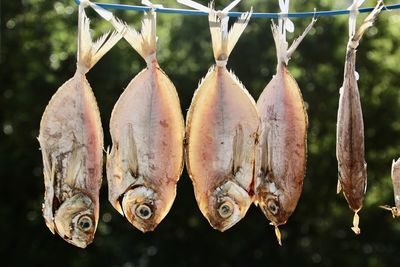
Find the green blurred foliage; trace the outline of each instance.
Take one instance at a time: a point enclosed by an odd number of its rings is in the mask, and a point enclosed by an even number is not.
[[[307,105],[309,118],[308,163],[302,196],[295,212],[286,225],[281,227],[284,247],[278,247],[272,228],[259,210],[252,206],[244,220],[223,234],[212,229],[201,215],[196,205],[190,180],[185,171],[179,183],[177,197],[171,212],[153,233],[143,234],[136,230],[110,206],[107,200],[106,178],[101,191],[101,218],[94,243],[84,250],[73,247],[47,229],[41,216],[41,204],[44,192],[41,157],[37,140],[40,119],[46,105],[59,86],[74,74],[76,64],[77,6],[74,1],[21,0],[23,1],[1,1],[1,63],[0,132],[1,200],[0,205],[2,266],[178,266],[199,265],[222,266],[312,266],[400,266],[400,221],[392,219],[390,214],[377,207],[383,204],[393,204],[393,194],[390,177],[391,160],[400,155],[400,85],[400,15],[399,11],[383,12],[374,27],[368,31],[358,50],[357,68],[360,75],[359,83],[365,122],[366,159],[368,163],[369,182],[364,208],[360,213],[362,234],[356,237],[350,229],[353,215],[342,195],[336,195],[337,167],[335,156],[335,133],[339,91],[343,78],[344,53],[347,40],[347,16],[321,18],[290,61],[289,68],[298,82]],[[158,14],[159,58],[161,66],[176,85],[184,114],[188,108],[195,88],[213,62],[207,17]],[[228,63],[256,100],[275,72],[276,55],[268,19],[252,19],[232,54]],[[111,145],[108,130],[108,123],[112,108],[125,86],[146,64],[125,41],[121,40],[89,73],[88,78],[99,103],[105,135],[105,147]],[[292,1],[291,10],[302,11],[340,9],[347,7],[351,1],[300,0]],[[242,2],[236,10],[248,10],[252,5],[257,12],[277,12],[277,1],[249,0]],[[98,36],[112,27],[88,9],[94,36]],[[115,11],[116,15],[138,28],[143,15],[137,12]],[[295,37],[305,28],[310,19],[293,19],[296,25]],[[174,0],[158,1],[168,7],[180,7]],[[216,1],[216,7],[221,8],[230,1]],[[141,4],[137,1],[119,1],[128,4]],[[373,6],[375,1],[370,0],[364,5]],[[397,1],[385,1],[390,5]]]

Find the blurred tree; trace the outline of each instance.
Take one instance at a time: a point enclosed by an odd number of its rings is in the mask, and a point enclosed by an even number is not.
[[[101,194],[101,218],[95,242],[84,250],[73,247],[48,231],[41,216],[41,203],[44,195],[41,156],[36,139],[41,116],[47,103],[58,87],[74,74],[76,59],[77,6],[74,1],[23,0],[19,1],[3,1],[1,8],[1,32],[0,163],[2,176],[0,209],[2,242],[0,248],[5,266],[45,266],[49,265],[68,266],[184,266],[193,265],[230,266],[284,265],[295,266],[400,266],[400,223],[376,206],[383,204],[394,204],[390,176],[391,159],[400,156],[400,115],[400,69],[398,65],[400,57],[400,14],[394,11],[381,13],[375,27],[370,30],[360,45],[357,62],[360,79],[359,84],[364,112],[369,183],[364,209],[360,212],[362,234],[356,237],[350,230],[352,215],[342,195],[336,195],[337,169],[335,155],[335,135],[338,92],[342,82],[345,48],[347,41],[347,16],[320,18],[311,33],[301,45],[288,66],[298,82],[307,105],[310,124],[308,165],[303,193],[298,206],[287,225],[282,227],[284,247],[277,246],[272,228],[259,210],[253,207],[241,222],[225,233],[217,232],[210,227],[197,208],[190,180],[185,171],[178,185],[178,195],[171,212],[153,233],[143,234],[136,230],[108,204],[105,179]],[[159,57],[160,64],[176,85],[185,115],[198,82],[213,63],[207,17],[158,14]],[[276,56],[268,19],[253,19],[235,48],[228,63],[256,100],[275,72]],[[108,122],[112,108],[125,86],[146,65],[125,41],[122,41],[89,72],[88,79],[93,88],[100,107],[105,135],[105,146],[110,145]],[[303,11],[346,8],[351,1],[299,1],[293,1],[290,10]],[[240,4],[235,10],[248,10],[252,5],[257,12],[277,12],[277,1],[249,0]],[[111,27],[88,9],[94,35],[98,36]],[[138,28],[142,14],[136,12],[114,11],[117,16]],[[306,26],[310,19],[294,19],[297,36]],[[172,0],[162,1],[165,6],[182,8]],[[216,1],[216,7],[221,8],[230,1]],[[128,4],[140,4],[140,1],[119,1]],[[368,0],[364,6],[374,6],[374,1]]]

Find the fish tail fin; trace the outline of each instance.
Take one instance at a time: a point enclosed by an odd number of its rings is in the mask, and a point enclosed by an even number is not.
[[[124,37],[133,48],[140,54],[143,59],[145,59],[148,64],[155,60],[156,49],[157,43],[156,28],[156,12],[152,11],[146,13],[142,22],[142,27],[140,32],[136,31],[135,29],[130,26],[126,25],[127,31]]]
[[[360,228],[359,227],[359,218],[358,211],[355,211],[353,219],[353,227],[351,227],[351,228],[355,234],[359,235],[361,232]]]
[[[228,38],[228,55],[231,53],[234,47],[247,26],[252,15],[253,11],[252,7],[249,12],[243,13],[237,20],[234,24],[229,31]]]
[[[226,65],[227,60],[234,47],[247,26],[249,21],[252,14],[252,9],[248,12],[242,14],[234,24],[228,32],[228,25],[229,17],[223,12],[213,10],[213,3],[210,4],[209,21],[209,25],[211,34],[214,57],[217,62],[217,64]],[[228,6],[227,8],[232,8]]]
[[[83,68],[85,73],[90,69],[122,38],[124,31],[119,32],[115,31],[112,33],[107,33],[98,38],[96,42],[93,42],[91,37],[90,30],[90,21],[86,15],[84,7],[81,5],[79,6],[78,21],[78,67]]]
[[[271,28],[277,52],[278,62],[278,67],[282,63],[287,64],[293,54],[305,37],[313,27],[317,20],[314,16],[310,23],[299,37],[294,40],[290,47],[290,49],[286,37],[286,29],[282,29],[282,23],[277,24],[272,20]]]
[[[384,7],[383,0],[378,0],[378,1],[376,5],[372,11],[364,20],[362,24],[351,39],[350,39],[349,43],[348,47],[349,46],[354,49],[358,47],[360,41],[364,33],[371,27],[372,27],[377,17],[383,8]]]
[[[317,20],[314,16],[309,24],[300,36],[293,41],[291,46],[290,47],[287,51],[287,54],[288,60],[290,59],[292,55],[298,47],[305,37],[309,32],[312,28],[316,22]]]

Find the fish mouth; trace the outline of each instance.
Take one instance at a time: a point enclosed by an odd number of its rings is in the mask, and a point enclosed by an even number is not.
[[[274,226],[278,226],[286,224],[288,219],[291,214],[288,213],[280,206],[276,214],[273,214],[264,203],[260,203],[260,207],[262,211],[266,217]]]
[[[77,247],[84,249],[90,244],[92,243],[94,238],[92,237],[90,238],[86,241],[77,240],[72,238],[72,237],[71,237],[66,236],[62,237],[65,241]]]

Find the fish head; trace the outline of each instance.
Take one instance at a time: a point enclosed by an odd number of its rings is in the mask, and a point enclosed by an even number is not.
[[[84,248],[93,241],[95,230],[96,232],[97,222],[93,202],[90,197],[82,193],[78,193],[65,200],[56,211],[54,219],[56,232],[66,241],[80,248]]]
[[[271,221],[273,225],[277,226],[285,224],[292,212],[288,212],[285,208],[285,204],[284,202],[285,198],[284,194],[277,191],[273,193],[270,191],[266,191],[262,190],[262,191],[257,193],[258,197],[258,203],[261,209],[267,218]]]
[[[125,215],[130,223],[138,229],[144,232],[153,231],[165,215],[162,211],[161,204],[162,206],[162,201],[158,200],[156,192],[152,189],[145,186],[140,186],[129,189],[125,194],[122,199],[122,208]]]
[[[229,180],[220,186],[217,187],[208,197],[206,205],[201,208],[205,210],[205,214],[212,227],[222,232],[228,229],[234,225],[244,217],[248,209],[251,204],[252,200],[247,191],[237,184]]]

